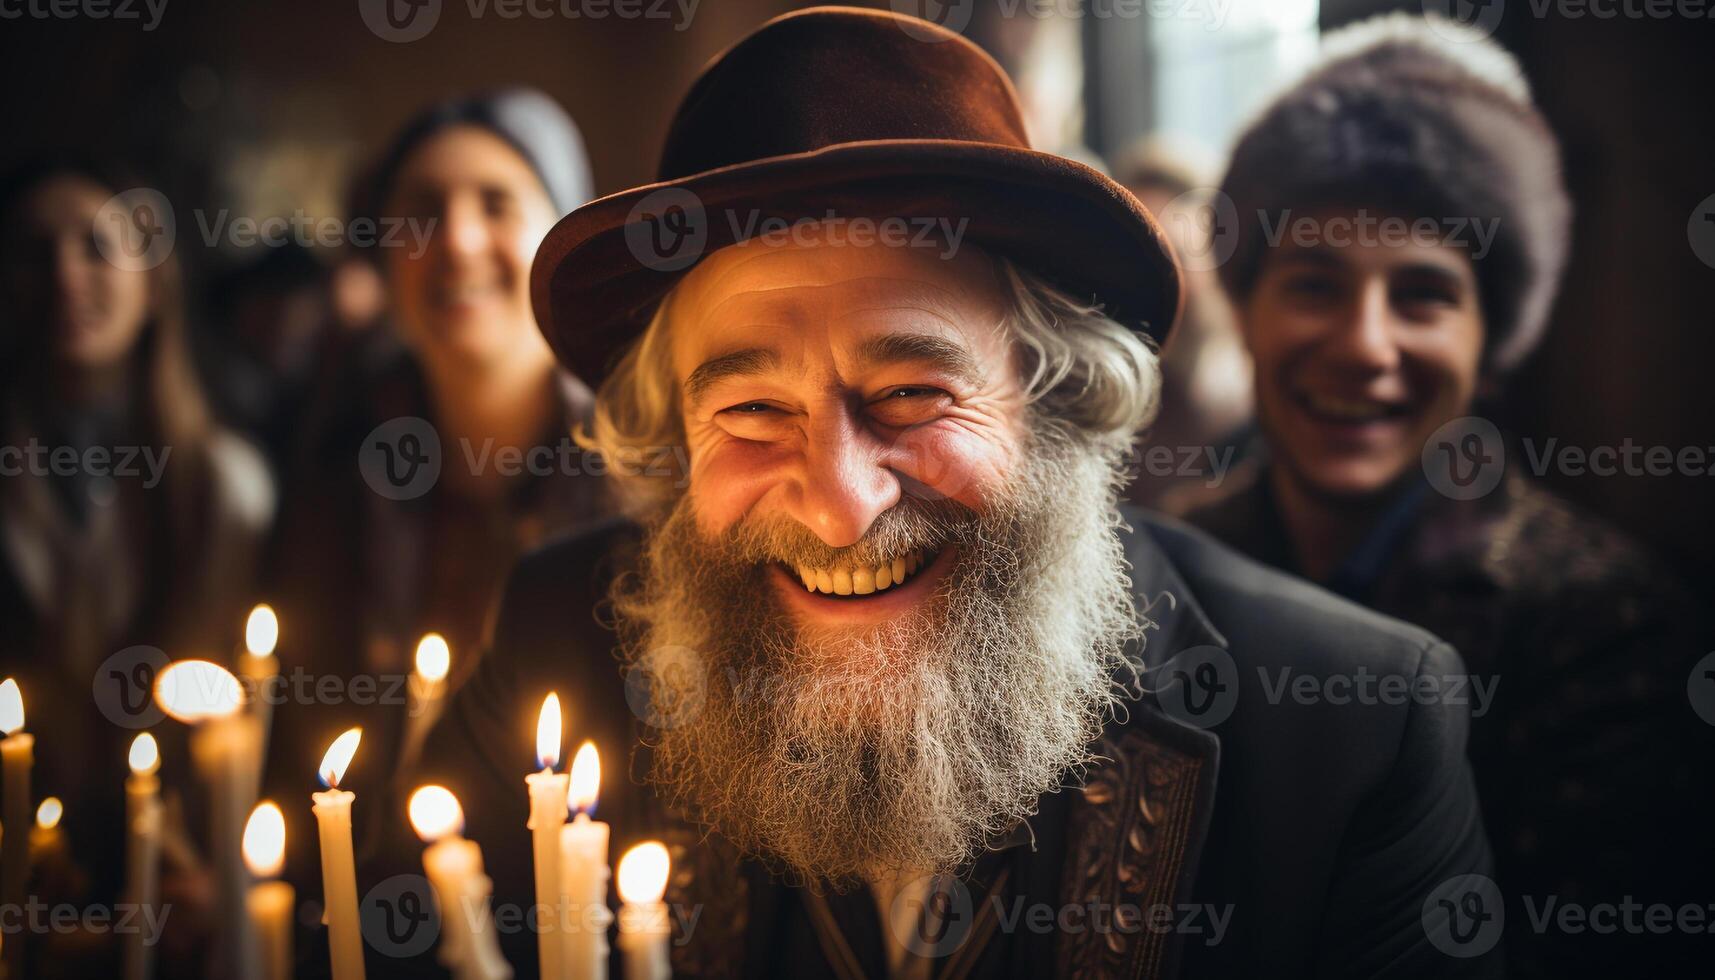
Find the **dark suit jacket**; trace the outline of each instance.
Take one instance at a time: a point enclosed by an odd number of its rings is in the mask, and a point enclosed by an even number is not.
[[[1252,563],[1185,526],[1136,515],[1125,535],[1138,600],[1151,624],[1137,656],[1145,682],[1098,746],[1104,759],[1078,785],[1044,796],[1039,815],[978,862],[951,891],[952,923],[917,947],[940,977],[1449,977],[1498,973],[1497,925],[1465,895],[1466,875],[1488,875],[1491,860],[1465,755],[1467,708],[1455,698],[1353,699],[1342,681],[1387,678],[1400,688],[1464,673],[1456,652],[1432,636]],[[783,883],[724,844],[668,817],[641,779],[649,760],[637,741],[648,705],[623,679],[598,611],[635,532],[618,525],[544,548],[520,563],[507,590],[492,650],[431,739],[420,780],[446,783],[466,803],[469,836],[482,844],[495,887],[504,949],[522,977],[535,973],[533,937],[506,920],[532,901],[525,775],[532,767],[534,721],[544,694],[555,689],[566,706],[567,747],[594,738],[605,762],[600,815],[613,824],[613,860],[635,840],[658,837],[675,853],[676,976],[885,976],[885,953],[873,900],[866,893],[818,895]],[[371,963],[396,973],[401,962]]]

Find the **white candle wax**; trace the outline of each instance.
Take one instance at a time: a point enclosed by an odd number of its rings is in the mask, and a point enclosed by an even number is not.
[[[267,980],[288,980],[292,975],[292,915],[295,904],[295,892],[291,885],[281,881],[263,881],[253,886],[248,897],[248,910],[257,938],[262,975]]]
[[[11,908],[21,907],[29,875],[29,829],[32,823],[31,775],[33,763],[34,737],[26,732],[18,732],[0,740],[0,762],[3,766],[4,792],[3,830],[0,834],[0,902]]]
[[[455,835],[437,841],[426,848],[424,855],[425,872],[434,891],[443,924],[439,960],[460,980],[508,980],[513,972],[500,954],[489,911],[492,882],[484,873],[480,847],[474,842]]]
[[[620,911],[618,944],[623,959],[625,980],[668,980],[671,974],[669,948],[671,932],[668,908],[663,899],[670,870],[669,856],[664,846],[657,842],[647,842],[629,849],[619,862],[618,887],[623,903]]]
[[[365,976],[352,838],[351,811],[356,794],[336,788],[312,794],[314,813],[318,827],[324,895],[324,916],[329,929],[330,961],[334,980],[361,980]]]
[[[528,826],[532,835],[539,963],[540,976],[546,980],[559,980],[562,976],[562,935],[560,919],[560,832],[566,821],[566,790],[569,776],[545,770],[525,776],[531,802]]]
[[[564,943],[564,977],[568,980],[601,980],[607,976],[607,929],[613,918],[606,904],[608,876],[607,859],[610,833],[607,823],[593,821],[583,812],[559,830],[559,845],[561,892],[564,897],[561,921],[566,931]]]
[[[0,685],[0,729],[7,735],[0,743],[0,765],[3,769],[4,806],[0,813],[0,902],[7,908],[21,908],[29,876],[29,830],[32,824],[31,772],[33,764],[34,736],[24,731],[25,717],[21,691],[14,678],[6,678]],[[6,950],[7,963],[18,963],[15,952]],[[20,944],[9,944],[15,950]]]
[[[276,880],[263,880],[252,886],[247,897],[247,912],[257,939],[257,976],[265,980],[288,980],[292,972],[292,918],[295,901],[294,891],[290,885]],[[285,828],[283,815],[276,804],[266,801],[254,810],[245,829],[243,852],[250,872],[260,879],[271,879],[279,874],[284,864],[285,844]]]
[[[135,739],[130,755],[131,775],[125,780],[127,849],[126,902],[145,917],[159,901],[159,866],[161,847],[161,804],[159,798],[158,749],[152,736],[146,733]],[[148,980],[153,971],[153,950],[143,929],[132,929],[126,935],[123,958],[124,980]]]
[[[450,671],[450,649],[444,638],[434,632],[422,637],[417,646],[413,671],[409,679],[407,694],[408,706],[406,725],[397,771],[399,776],[407,776],[415,766],[428,733],[442,711],[446,688],[446,679]]]
[[[671,974],[669,943],[671,931],[667,905],[663,902],[648,903],[628,903],[622,906],[619,916],[619,928],[618,945],[623,959],[625,980],[669,980]]]
[[[209,789],[211,828],[210,850],[217,879],[217,960],[230,975],[247,975],[253,962],[254,940],[245,906],[250,877],[242,862],[242,834],[254,797],[254,773],[260,748],[260,728],[256,719],[247,715],[235,714],[209,719],[196,726],[189,739],[193,761]]]
[[[271,729],[275,679],[279,671],[279,661],[275,653],[279,635],[278,617],[269,605],[260,604],[253,608],[246,621],[244,651],[237,659],[249,694],[249,711],[256,718],[260,734],[257,754],[250,792],[253,798],[258,795]]]

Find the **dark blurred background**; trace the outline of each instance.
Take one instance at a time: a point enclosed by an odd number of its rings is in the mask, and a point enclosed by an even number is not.
[[[454,93],[516,83],[538,86],[562,101],[585,133],[601,194],[646,181],[675,101],[705,61],[767,17],[807,4],[778,0],[703,0],[687,22],[676,4],[669,19],[504,18],[494,7],[473,18],[469,0],[444,0],[436,27],[419,41],[391,43],[365,27],[357,1],[168,0],[153,31],[142,29],[153,15],[139,0],[136,20],[11,16],[27,7],[15,0],[0,24],[5,129],[0,165],[32,152],[71,146],[117,147],[147,167],[178,207],[183,242],[191,208],[259,217],[301,209],[311,216],[343,215],[351,180],[367,158],[413,109]],[[1715,77],[1715,20],[1599,18],[1580,5],[1556,5],[1542,16],[1522,0],[1505,6],[1495,37],[1518,54],[1563,145],[1577,213],[1572,263],[1548,340],[1510,393],[1510,425],[1522,435],[1580,445],[1633,443],[1676,447],[1715,445],[1715,385],[1707,380],[1715,274],[1690,248],[1687,227],[1700,203],[1715,191],[1715,129],[1707,102]],[[1147,133],[1164,134],[1200,148],[1217,174],[1223,143],[1269,88],[1311,55],[1316,33],[1397,5],[1356,0],[1181,3],[1179,16],[1122,19],[995,17],[979,1],[970,30],[1019,77],[1042,143],[1112,157]],[[1704,583],[1715,542],[1710,477],[1550,476],[1561,491],[1635,532]],[[202,313],[222,301],[209,284],[257,258],[229,248],[180,250]],[[230,330],[234,318],[203,316],[202,330]]]

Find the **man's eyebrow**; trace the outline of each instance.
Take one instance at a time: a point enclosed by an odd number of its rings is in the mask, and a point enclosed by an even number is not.
[[[775,367],[779,361],[779,356],[775,351],[763,348],[749,348],[726,353],[707,360],[692,371],[685,384],[686,397],[694,404],[713,384],[730,377],[758,373]]]
[[[927,362],[964,382],[974,384],[980,381],[982,376],[975,359],[965,348],[951,341],[932,335],[912,333],[892,333],[869,338],[858,347],[857,356],[860,363],[873,364],[908,362]]]

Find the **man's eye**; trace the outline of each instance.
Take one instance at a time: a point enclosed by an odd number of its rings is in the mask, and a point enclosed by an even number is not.
[[[1458,299],[1450,290],[1434,287],[1401,287],[1394,292],[1394,300],[1397,304],[1422,306],[1426,305],[1449,306],[1458,306]]]
[[[901,401],[915,398],[939,396],[944,393],[938,389],[930,387],[908,387],[893,389],[883,394],[878,401]]]
[[[732,406],[722,411],[733,414],[748,415],[762,414],[775,411],[774,406],[761,402],[750,402]]]

